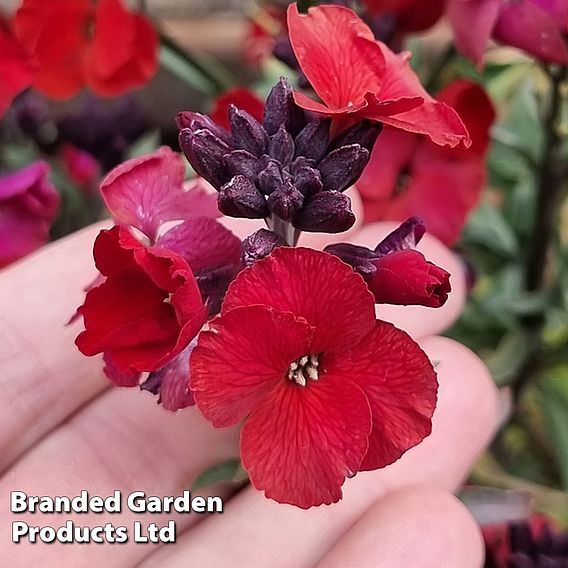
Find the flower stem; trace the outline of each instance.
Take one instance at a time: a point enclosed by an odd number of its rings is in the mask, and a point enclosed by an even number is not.
[[[539,170],[539,180],[536,217],[526,265],[526,287],[529,292],[544,288],[547,263],[549,256],[554,233],[554,219],[558,209],[558,204],[562,188],[567,179],[562,162],[562,140],[558,123],[560,118],[562,105],[562,84],[568,77],[568,67],[564,66],[557,70],[546,69],[551,82],[551,101],[544,119],[545,145],[543,157]]]

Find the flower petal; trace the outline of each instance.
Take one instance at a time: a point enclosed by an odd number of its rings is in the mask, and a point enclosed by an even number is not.
[[[246,88],[238,87],[229,90],[215,99],[213,109],[209,116],[220,126],[228,130],[230,129],[229,116],[229,106],[234,105],[239,109],[247,112],[259,122],[262,123],[264,112],[264,102],[253,92]]]
[[[102,182],[101,191],[108,207],[116,223],[134,226],[154,240],[160,225],[167,221],[179,220],[201,214],[195,209],[196,199],[202,200],[202,195],[197,196],[193,191],[202,191],[199,185],[193,185],[188,191],[184,190],[185,169],[180,155],[166,147],[162,147],[152,154],[129,160],[112,170]]]
[[[316,92],[331,110],[345,109],[365,105],[364,97],[367,92],[375,93],[379,91],[384,70],[384,57],[374,42],[374,35],[367,25],[351,10],[340,6],[321,6],[309,9],[308,14],[299,14],[297,4],[291,4],[288,10],[288,26],[291,43],[302,70]],[[296,102],[301,106],[307,101],[302,97],[296,97]]]
[[[347,377],[359,385],[369,400],[373,419],[373,427],[369,440],[369,449],[360,467],[359,471],[372,470],[384,467],[399,459],[406,451],[418,444],[431,433],[431,421],[436,404],[438,383],[435,372],[427,356],[410,336],[388,323],[378,320],[374,329],[363,341],[350,352],[329,359],[326,363],[330,377]]]
[[[344,377],[325,376],[319,382],[310,382],[306,388],[283,380],[267,395],[261,406],[255,408],[243,428],[241,435],[241,460],[255,488],[265,491],[266,497],[306,509],[313,506],[335,503],[343,497],[341,487],[346,477],[352,477],[357,472],[368,447],[367,437],[371,429],[371,419],[368,401],[359,387]]]
[[[458,51],[477,65],[481,66],[487,45],[499,17],[500,11],[504,3],[500,0],[450,0],[447,13],[453,28],[455,41]]]
[[[381,42],[377,42],[386,61],[385,74],[381,90],[376,97],[368,97],[369,105],[363,112],[364,116],[407,131],[426,135],[434,142],[439,145],[447,145],[454,147],[461,143],[467,146],[471,143],[466,129],[460,118],[454,110],[443,103],[436,101],[426,92],[419,79],[409,65],[410,53],[396,54]],[[386,111],[380,106],[386,101],[397,101],[405,99],[419,98],[423,100],[422,104],[410,110],[406,110],[395,114],[391,109]]]
[[[313,352],[346,350],[358,343],[373,327],[375,319],[374,300],[362,278],[353,272],[352,268],[335,257],[326,253],[304,248],[277,247],[271,255],[241,272],[229,288],[223,307],[223,311],[246,305],[258,304],[289,312],[304,319],[316,329],[313,342]]]
[[[209,327],[200,333],[197,344],[190,357],[191,388],[199,409],[216,427],[227,427],[237,423],[248,415],[279,382],[286,383],[289,364],[308,352],[313,334],[313,328],[292,314],[257,305],[230,310],[210,322]]]

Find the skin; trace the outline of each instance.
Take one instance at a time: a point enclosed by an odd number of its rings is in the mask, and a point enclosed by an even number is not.
[[[91,227],[49,246],[0,273],[0,558],[9,558],[11,568],[36,566],[79,567],[143,567],[210,566],[237,568],[286,567],[309,568],[420,567],[477,568],[482,566],[482,543],[479,531],[466,509],[452,495],[494,433],[499,404],[495,387],[483,363],[462,345],[434,335],[451,323],[461,308],[465,294],[456,259],[434,239],[427,239],[422,246],[428,257],[455,274],[453,300],[439,311],[413,307],[414,316],[397,307],[379,307],[379,313],[414,335],[438,366],[440,393],[431,436],[388,469],[358,475],[344,484],[344,500],[337,505],[304,511],[272,502],[250,487],[232,496],[228,487],[212,487],[201,493],[226,497],[224,515],[137,515],[133,513],[74,515],[9,514],[9,491],[22,490],[31,495],[76,495],[84,488],[92,495],[108,496],[118,488],[126,495],[134,490],[160,496],[181,494],[205,468],[238,454],[238,430],[215,430],[193,407],[172,415],[158,406],[152,396],[134,389],[111,388],[103,374],[100,358],[84,358],[72,344],[81,324],[63,326],[83,298],[82,288],[96,276],[90,250],[99,227]],[[131,525],[135,519],[163,524],[172,517],[177,521],[177,544],[168,546],[129,544],[76,545],[11,543],[11,521],[22,520],[34,525],[58,527],[71,518],[79,525]],[[384,223],[341,238],[372,246],[392,228]],[[330,239],[311,236],[310,246],[321,247]],[[238,233],[247,232],[250,225],[230,223]]]

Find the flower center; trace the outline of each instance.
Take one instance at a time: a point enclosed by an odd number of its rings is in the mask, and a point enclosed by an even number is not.
[[[319,374],[318,370],[319,366],[319,356],[313,354],[311,355],[305,355],[290,364],[287,375],[288,379],[295,382],[302,387],[306,386],[308,380],[317,381],[319,380]]]

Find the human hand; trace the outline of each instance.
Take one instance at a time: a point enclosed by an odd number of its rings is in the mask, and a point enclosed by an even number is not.
[[[420,247],[431,260],[452,272],[454,291],[448,304],[439,310],[379,306],[379,317],[393,321],[415,336],[438,366],[440,388],[432,435],[393,465],[383,470],[359,474],[344,484],[344,499],[336,505],[306,511],[268,501],[250,486],[233,497],[229,486],[207,488],[202,495],[221,495],[227,500],[224,514],[207,517],[195,515],[138,516],[128,510],[118,515],[13,515],[8,512],[10,491],[21,490],[31,495],[78,495],[84,488],[92,495],[108,496],[117,488],[125,494],[142,490],[148,495],[178,495],[206,468],[238,454],[238,430],[216,430],[192,408],[172,414],[159,407],[148,393],[115,388],[103,377],[101,360],[84,358],[72,344],[78,327],[63,325],[82,300],[82,288],[95,276],[90,253],[97,228],[93,227],[58,242],[0,274],[0,383],[3,395],[0,404],[0,499],[3,521],[0,527],[0,558],[9,559],[10,567],[170,566],[261,567],[419,567],[478,568],[482,562],[482,545],[478,530],[465,509],[450,493],[455,490],[494,431],[498,403],[492,380],[477,357],[454,341],[434,336],[457,317],[465,295],[459,267],[451,254],[434,240],[425,238]],[[172,517],[177,522],[177,544],[163,547],[133,543],[88,545],[11,543],[11,521],[23,520],[32,525],[61,526],[68,518],[80,525],[131,525],[134,520],[163,524]],[[368,227],[344,240],[371,245],[391,228],[383,224]],[[308,244],[318,248],[327,243],[312,235]],[[251,232],[240,223],[236,230]]]

